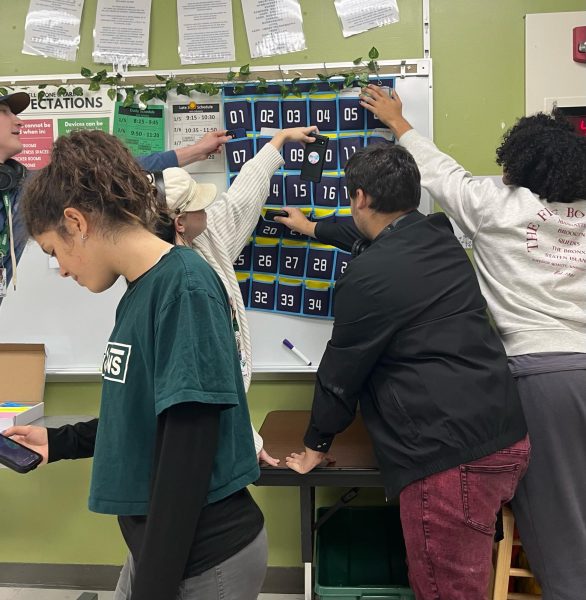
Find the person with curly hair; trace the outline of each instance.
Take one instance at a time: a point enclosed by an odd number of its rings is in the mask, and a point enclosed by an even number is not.
[[[260,476],[227,293],[219,277],[203,257],[189,248],[173,245],[154,235],[159,216],[154,188],[144,171],[119,139],[100,131],[76,131],[55,141],[50,164],[33,175],[24,187],[20,205],[27,230],[45,253],[58,259],[61,274],[94,293],[105,292],[122,276],[129,284],[118,305],[114,327],[104,353],[100,420],[54,429],[31,426],[9,428],[4,432],[40,452],[44,462],[93,456],[89,506],[93,512],[116,515],[125,541],[135,560],[126,562],[114,597],[118,599],[168,600],[221,597],[227,600],[254,600],[258,595],[267,569],[267,542],[263,515],[246,488]],[[216,198],[215,190],[202,186],[197,197],[188,198],[192,207],[204,208]]]
[[[402,115],[402,103],[395,90],[390,95],[370,84],[361,96],[361,105],[376,115],[393,131],[399,144],[412,153],[421,171],[421,183],[472,241],[480,286],[509,357],[509,365],[517,381],[532,445],[532,456],[526,476],[521,480],[512,504],[522,541],[533,571],[542,587],[544,600],[582,600],[586,586],[586,302],[586,138],[579,136],[560,115],[539,114],[522,118],[506,133],[497,153],[497,163],[502,166],[505,188],[499,188],[493,181],[473,179],[463,167],[412,128]]]

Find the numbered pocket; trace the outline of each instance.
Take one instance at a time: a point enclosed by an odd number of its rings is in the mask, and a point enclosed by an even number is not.
[[[251,308],[265,310],[274,310],[275,302],[275,295],[276,281],[275,277],[258,275],[254,275],[251,282],[249,307]]]
[[[306,277],[313,278],[330,280],[332,278],[335,258],[335,251],[333,248],[318,246],[312,244],[308,251],[307,260]]]
[[[279,109],[279,101],[275,99],[276,100],[258,100],[254,102],[255,125],[255,129],[259,130],[263,127],[276,128],[280,128],[279,121],[280,112]]]
[[[351,259],[351,254],[340,250],[337,250],[335,262],[334,275],[334,279],[337,280],[344,274]]]
[[[339,202],[342,207],[346,206],[350,206],[350,198],[349,194],[345,174],[339,178]]]
[[[303,277],[305,269],[307,254],[307,246],[304,244],[302,245],[284,242],[281,248],[279,263],[279,274],[292,277]]]
[[[341,168],[344,168],[347,162],[355,152],[359,149],[363,147],[364,141],[362,137],[349,136],[340,138],[338,142],[339,146],[340,162]]]
[[[278,280],[276,296],[276,308],[278,311],[297,314],[301,313],[302,297],[302,290],[303,292],[302,282],[298,280],[281,279]]]
[[[272,138],[270,137],[262,137],[260,136],[256,138],[256,153],[260,152],[260,151],[266,144],[270,142]]]
[[[311,188],[309,182],[301,180],[299,175],[287,175],[285,178],[285,182],[286,196],[285,201],[287,206],[311,206]]]
[[[258,223],[256,228],[256,232],[257,236],[263,237],[274,238],[279,238],[283,235],[284,225],[277,223],[273,221],[268,221],[261,217]]]
[[[303,314],[316,317],[326,317],[330,316],[331,287],[329,283],[312,281],[306,281],[304,286],[303,303]]]
[[[281,112],[282,128],[301,127],[307,126],[307,105],[305,100],[284,100],[281,104]]]
[[[225,102],[224,107],[225,121],[226,129],[231,130],[238,128],[243,128],[248,131],[252,130],[252,115],[250,102],[246,100],[241,101]]]
[[[337,139],[333,138],[329,138],[328,146],[325,153],[324,162],[324,171],[336,171],[338,168],[338,143]]]
[[[300,142],[289,142],[284,144],[283,149],[284,167],[288,170],[300,170],[304,160],[305,148]]]
[[[340,98],[339,100],[340,130],[363,130],[365,125],[365,109],[359,105],[359,98],[357,97],[345,98]]]
[[[337,111],[336,102],[334,99],[320,100],[310,100],[310,123],[317,126],[320,131],[333,131],[337,130]]]
[[[256,238],[252,253],[252,263],[253,271],[265,273],[276,273],[278,268],[278,255],[279,247],[278,243],[273,240],[268,239]]]
[[[253,155],[253,144],[252,139],[245,138],[243,139],[238,139],[225,144],[227,158],[229,170],[231,172],[238,172],[242,167]]]
[[[277,206],[284,206],[284,183],[282,174],[277,173],[271,177],[269,187],[269,194],[266,201],[266,205]]]
[[[338,207],[339,189],[339,179],[336,177],[322,177],[322,180],[318,183],[314,183],[314,190],[313,201],[315,206]]]
[[[233,264],[235,271],[250,271],[252,263],[251,256],[252,258],[252,249],[253,245],[252,242],[245,246],[240,254],[236,260]]]
[[[240,290],[241,295],[243,300],[244,307],[248,308],[249,304],[251,283],[251,278],[249,274],[243,273],[236,273],[237,280]]]

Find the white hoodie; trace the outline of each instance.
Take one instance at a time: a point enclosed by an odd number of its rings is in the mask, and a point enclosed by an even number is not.
[[[477,180],[452,158],[438,150],[434,143],[414,130],[410,130],[401,136],[399,143],[412,153],[419,167],[423,185],[445,211],[472,240],[479,283],[509,356],[543,352],[586,352],[586,198],[569,204],[543,201],[526,188],[510,186],[503,189],[490,180]]]

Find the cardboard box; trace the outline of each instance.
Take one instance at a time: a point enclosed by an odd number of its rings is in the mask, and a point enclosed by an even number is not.
[[[2,343],[0,347],[0,431],[14,424],[28,424],[44,416],[45,358],[45,349],[43,344],[16,344]],[[13,406],[9,404],[26,404],[26,410],[22,410],[23,406]]]

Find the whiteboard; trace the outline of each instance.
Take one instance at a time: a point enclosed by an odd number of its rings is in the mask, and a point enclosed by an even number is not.
[[[7,296],[0,306],[0,342],[45,343],[47,355],[47,374],[60,376],[95,375],[100,374],[103,352],[114,322],[116,306],[125,288],[124,280],[120,280],[109,290],[100,294],[94,294],[76,284],[73,280],[60,277],[58,270],[50,267],[48,258],[34,242],[29,242],[18,266],[18,286],[15,292],[11,285]],[[252,343],[254,373],[290,373],[315,371],[331,334],[332,321],[250,310],[248,314]],[[396,88],[404,103],[405,116],[414,127],[424,135],[432,137],[432,104],[431,59],[409,61],[423,66],[419,75],[396,76]],[[314,364],[310,367],[306,366],[282,344],[283,337],[291,340]],[[225,189],[227,177],[216,174],[201,174],[198,179],[212,181]],[[426,213],[431,212],[431,199],[424,192],[420,209]]]

